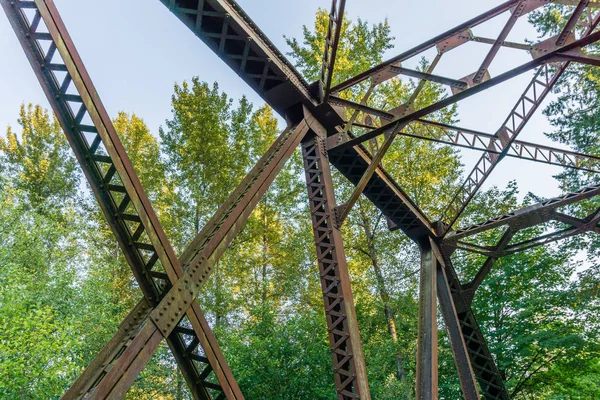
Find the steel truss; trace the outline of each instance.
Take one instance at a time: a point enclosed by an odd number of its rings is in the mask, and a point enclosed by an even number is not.
[[[592,186],[467,227],[452,229],[457,220],[499,161],[508,156],[598,173],[600,157],[519,141],[517,136],[572,62],[600,66],[599,58],[586,53],[585,48],[599,40],[600,0],[510,0],[337,86],[332,86],[336,54],[340,39],[345,0],[332,0],[320,81],[309,85],[234,0],[164,0],[160,1],[288,122],[288,126],[178,259],[174,253],[52,0],[0,0],[2,5],[144,295],[107,344],[63,397],[67,399],[122,398],[164,338],[195,399],[244,399],[196,299],[218,261],[297,146],[302,152],[338,400],[371,398],[340,229],[358,198],[363,194],[387,217],[391,230],[400,230],[417,243],[421,251],[421,271],[416,391],[419,399],[437,399],[437,310],[438,302],[444,319],[465,399],[509,399],[508,392],[471,307],[473,296],[500,257],[586,232],[600,233],[600,208],[581,219],[558,209],[600,194],[600,186]],[[381,166],[384,157],[398,135],[482,151],[482,157],[437,222],[433,223]],[[442,124],[431,119],[432,113],[533,69],[535,75],[500,129],[493,134]],[[520,17],[551,2],[569,7],[571,15],[558,36],[533,45],[505,41]],[[457,79],[433,73],[443,55],[469,42],[492,46],[471,75]],[[369,104],[378,85],[402,75],[419,81],[406,104],[385,111]],[[461,283],[450,258],[457,249],[483,254],[487,259],[471,283]],[[492,78],[489,68],[502,46],[530,52],[533,60]],[[447,87],[452,95],[417,110],[414,104],[427,81]],[[330,163],[356,187],[348,200],[336,208]],[[564,227],[530,240],[511,243],[517,231],[552,221]],[[496,38],[474,36],[472,29],[506,12],[511,14]],[[401,63],[435,47],[437,54],[424,72],[403,67]],[[482,232],[506,226],[500,241],[487,247],[465,240]],[[360,102],[349,101],[344,92],[361,84],[366,90]],[[363,145],[368,142],[373,154]]]

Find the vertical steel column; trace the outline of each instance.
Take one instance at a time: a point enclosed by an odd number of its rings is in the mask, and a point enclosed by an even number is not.
[[[370,399],[369,389],[354,305],[349,275],[340,231],[336,228],[334,220],[335,203],[331,173],[324,143],[324,138],[312,135],[301,143],[306,179],[322,289],[338,399],[342,400],[359,399]]]
[[[419,244],[421,256],[418,335],[416,383],[416,399],[421,400],[434,400],[438,398],[438,342],[437,319],[437,277],[438,263],[428,237],[424,237]]]
[[[467,346],[462,331],[447,276],[445,271],[446,267],[440,250],[438,244],[431,242],[431,246],[434,254],[438,261],[437,272],[437,287],[440,306],[448,334],[451,347],[463,394],[465,400],[479,400],[480,397]]]

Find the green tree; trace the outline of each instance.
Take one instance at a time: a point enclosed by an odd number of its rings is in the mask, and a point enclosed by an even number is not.
[[[83,259],[79,246],[80,238],[78,234],[86,225],[76,210],[81,200],[77,192],[79,174],[65,138],[61,133],[55,120],[50,118],[49,113],[40,106],[21,106],[19,122],[20,133],[9,127],[6,139],[0,139],[0,167],[3,177],[0,181],[0,257],[0,332],[0,397],[30,399],[57,397],[64,392],[77,372],[81,347],[78,339],[83,332],[79,324],[81,296],[77,286],[79,281],[77,266]]]

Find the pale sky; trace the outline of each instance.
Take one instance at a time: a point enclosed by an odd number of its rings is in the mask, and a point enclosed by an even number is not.
[[[157,0],[54,0],[110,115],[114,116],[121,110],[132,112],[143,118],[155,134],[166,119],[171,117],[170,103],[174,83],[197,77],[210,83],[217,80],[223,90],[236,99],[245,94],[258,108],[263,101]],[[359,17],[372,23],[389,19],[396,46],[385,55],[387,59],[502,3],[501,0],[469,0],[408,2],[395,0],[347,0],[347,11],[351,19]],[[4,132],[7,124],[15,125],[21,102],[48,105],[41,89],[3,12],[0,18],[0,47],[4,56],[0,67],[0,132]],[[330,0],[237,0],[284,54],[288,49],[282,35],[301,38],[302,25],[312,26],[316,9],[330,6]],[[497,131],[532,77],[529,73],[489,91],[459,103],[460,126],[492,133]],[[506,158],[496,169],[486,185],[496,184],[502,186],[516,177],[522,196],[529,191],[548,197],[560,194],[552,175],[562,169],[537,163]],[[475,71],[490,47],[486,45],[474,43],[446,55],[435,73],[458,79]],[[523,51],[503,49],[489,69],[492,77],[532,59]],[[545,139],[543,133],[552,129],[539,112],[519,137],[520,140],[562,147]],[[536,41],[536,34],[523,17],[508,39],[517,42]],[[509,15],[504,15],[474,31],[476,35],[495,38]],[[482,153],[465,149],[461,154],[469,171]]]

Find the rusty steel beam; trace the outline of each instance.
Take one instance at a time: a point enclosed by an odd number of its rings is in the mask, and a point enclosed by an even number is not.
[[[493,44],[481,65],[474,75],[473,80],[474,83],[480,83],[499,50],[519,18],[526,12],[525,6],[526,4],[526,0],[520,0],[515,6],[511,8],[511,14],[509,18],[498,37]]]
[[[394,74],[399,75],[403,75],[419,79],[433,82],[438,83],[463,90],[467,88],[467,84],[465,82],[429,73],[396,66],[391,65],[393,66],[389,66],[389,71]]]
[[[423,52],[443,43],[447,40],[455,36],[487,21],[511,9],[520,0],[510,0],[473,18],[468,21],[453,28],[411,49],[380,64],[344,82],[339,84],[332,89],[332,92],[336,93],[349,88],[384,71],[393,65],[409,59]]]
[[[561,64],[559,68],[550,70],[547,64],[539,69],[496,134],[504,147],[500,154],[484,153],[463,184],[456,193],[450,203],[446,208],[441,219],[447,224],[447,233],[453,225],[498,163],[506,154],[509,150],[511,145],[524,128],[535,112],[570,64],[568,61]],[[600,39],[600,32],[592,33],[600,21],[599,14],[580,39],[560,48],[560,51],[554,50],[545,52],[532,62],[535,62],[544,58],[552,59],[557,53],[580,49]],[[485,85],[488,81],[476,87]]]
[[[323,140],[327,133],[317,127],[313,131],[314,135],[302,142],[302,149],[309,201],[324,303],[337,395],[338,400],[363,399],[370,399],[370,396],[362,347],[356,318],[349,274],[344,251],[341,233],[335,226],[335,202],[332,180]]]
[[[437,277],[438,263],[428,238],[424,238],[419,245],[421,256],[419,300],[419,310],[416,377],[416,398],[420,400],[434,400],[438,398],[438,342],[437,319]]]
[[[580,0],[563,29],[559,35],[556,41],[556,46],[563,46],[571,34],[571,33],[577,24],[579,19],[590,2],[590,0]]]
[[[329,99],[329,103],[335,105],[356,110],[376,117],[390,121],[393,121],[395,117],[391,112],[382,110],[369,106],[363,102],[358,103],[332,95]]]
[[[193,241],[182,256],[184,272],[180,279],[176,282],[151,313],[149,319],[133,339],[129,347],[116,361],[106,376],[91,394],[90,399],[103,398],[110,395],[118,397],[127,390],[158,346],[156,335],[169,335],[174,332],[201,288],[212,272],[213,267],[243,226],[245,222],[283,166],[308,130],[307,123],[303,122],[294,128],[287,129],[270,148]]]
[[[458,46],[467,42],[472,41],[490,44],[494,44],[497,41],[493,39],[482,38],[473,36],[470,30],[475,27],[512,9],[519,3],[519,0],[511,0],[503,3],[419,45],[399,55],[387,60],[380,64],[371,68],[348,80],[339,84],[332,89],[332,93],[337,93],[349,88],[377,75],[389,70],[394,65],[400,63],[428,50],[434,47],[438,47],[438,53],[443,53]],[[550,3],[570,5],[578,5],[580,0],[526,0],[526,9],[522,11],[522,15],[535,9]],[[503,41],[500,46],[512,47],[517,49],[530,50],[531,46]],[[600,7],[600,0],[590,0],[590,7]]]
[[[309,86],[301,75],[236,2],[227,0],[159,0],[255,91],[281,115],[285,115],[288,108],[300,102],[306,105],[316,105],[316,100],[311,93]]]
[[[181,21],[201,39],[236,73],[245,81],[282,116],[286,118],[291,115],[302,116],[303,112],[299,105],[304,105],[327,130],[329,135],[335,134],[337,126],[344,122],[331,105],[327,103],[317,105],[317,88],[313,85],[309,86],[301,76],[252,21],[250,17],[232,0],[161,0]],[[364,194],[379,209],[399,228],[413,238],[421,234],[421,230],[426,229],[431,232],[429,221],[384,169],[378,168],[376,173],[365,189]],[[359,146],[343,151],[331,152],[330,161],[350,182],[356,183],[367,169],[372,157],[364,147]],[[267,71],[267,81],[263,86],[247,65],[251,59],[253,68],[262,72]],[[225,38],[218,32],[222,32],[229,11],[236,18],[228,18],[229,35]],[[249,39],[250,46],[221,46],[224,40],[243,44]],[[211,18],[203,18],[206,14]]]
[[[598,67],[600,66],[600,57],[587,55],[580,53],[561,53],[554,58],[558,61],[568,61]]]
[[[479,400],[480,396],[476,381],[476,377],[472,365],[469,353],[461,327],[453,297],[448,280],[446,272],[446,266],[439,245],[432,240],[429,241],[434,255],[437,260],[437,285],[438,299],[447,330],[448,336],[459,378],[464,400]]]
[[[504,147],[500,138],[494,135],[426,120],[420,119],[407,125],[406,129],[398,133],[398,135],[423,139],[454,146],[497,154],[502,153]],[[517,140],[515,140],[509,146],[506,156],[586,171],[595,173],[600,172],[600,157]]]
[[[117,333],[108,341],[98,354],[71,386],[63,397],[65,399],[71,399],[80,398],[92,388],[95,382],[102,378],[102,375],[106,373],[106,369],[123,349],[127,347],[127,343],[138,333],[142,323],[148,319],[152,308],[144,298],[137,304],[119,326]]]
[[[550,244],[564,239],[569,238],[592,229],[585,229],[573,227],[562,229],[557,231],[542,235],[538,237],[516,243],[506,248],[495,257],[499,257],[514,254],[537,247]]]
[[[498,154],[503,150],[501,139],[494,135],[469,129],[462,128],[423,119],[419,119],[408,124],[404,130],[397,132],[397,135],[426,140],[458,147]],[[506,156],[511,157],[596,173],[600,172],[600,157],[523,141],[515,140],[510,145]],[[360,110],[357,104],[349,101],[332,101],[344,106],[373,115],[389,117],[388,115],[361,104]],[[353,123],[358,126],[369,129],[376,129],[377,126]],[[332,140],[329,147],[335,147],[339,140]]]
[[[348,201],[336,209],[336,226],[341,227],[352,208],[379,167],[383,158],[389,149],[397,134],[393,133],[387,137],[379,150],[371,161],[368,167],[356,185]]]
[[[1,3],[15,31],[54,111],[108,221],[149,305],[155,305],[165,293],[165,289],[181,274],[181,267],[160,225],[107,114],[55,7],[51,0],[22,1],[2,1]],[[220,385],[209,383],[196,365],[186,358],[184,340],[177,332],[166,339],[194,397],[198,399],[211,399],[211,391],[225,394],[230,398],[241,398],[232,396],[239,390],[217,344],[201,314],[189,317],[195,325],[191,335],[198,338],[209,359],[204,366],[215,373]],[[114,338],[65,396],[65,398],[82,398],[112,365],[112,358],[128,345],[127,337],[139,327],[130,319],[145,320],[146,311],[136,308]],[[24,10],[31,10],[33,15],[29,21]],[[92,125],[86,125],[86,116],[92,121]],[[65,74],[60,80],[58,72]]]
[[[438,246],[437,256],[444,261],[439,263],[444,267],[445,271],[446,279],[452,298],[460,326],[460,330],[467,349],[470,362],[476,377],[479,384],[481,394],[485,400],[509,400],[509,395],[502,377],[495,363],[494,357],[489,349],[485,338],[478,324],[472,309],[470,303],[467,299],[468,293],[464,291],[461,284],[456,271],[446,250]],[[454,322],[446,320],[446,324]],[[447,304],[441,307],[449,307]]]
[[[321,102],[327,102],[328,98],[330,94],[335,64],[336,56],[340,38],[343,21],[346,0],[332,0],[331,10],[329,15],[328,28],[324,49],[324,54],[322,62],[321,79]]]
[[[400,229],[410,238],[414,240],[424,235],[434,235],[434,230],[431,222],[424,213],[389,175],[383,168],[379,167],[363,191],[364,195],[393,223],[394,229]],[[350,154],[345,151],[328,151],[330,162],[347,177],[352,184],[357,185],[367,169],[372,163],[372,157],[363,145],[354,147],[354,154]],[[327,138],[327,148],[331,142],[336,140],[337,135],[333,135]]]
[[[586,199],[600,195],[600,185],[591,185],[583,188],[577,191],[567,193],[563,195],[540,202],[523,208],[467,227],[461,228],[447,234],[442,243],[445,246],[451,246],[459,240],[502,226],[508,226],[514,231],[520,230],[552,219],[554,210],[561,207]]]
[[[482,266],[477,273],[473,280],[463,285],[462,284],[463,292],[463,296],[468,303],[471,304],[476,291],[491,271],[491,270],[499,258],[498,256],[492,255],[487,258]],[[497,253],[504,251],[509,244],[516,232],[509,227],[498,242],[493,251]]]
[[[546,65],[559,53],[581,48],[596,42],[600,39],[600,32],[595,32],[572,43],[555,50],[548,52],[533,60],[479,84],[418,110],[396,119],[389,123],[355,138],[339,144],[331,149],[340,149],[352,147],[381,135],[396,130],[405,124],[423,117],[497,85],[533,69],[540,67],[534,79],[544,78],[544,75],[540,76],[541,72],[547,72],[546,75],[550,74],[549,67]],[[549,83],[540,81],[540,84],[545,88]],[[540,98],[537,92],[535,98]],[[528,88],[532,88],[534,81]]]
[[[486,256],[495,259],[527,250],[544,245],[550,244],[555,242],[587,232],[594,232],[600,234],[600,229],[598,211],[583,219],[571,216],[555,211],[551,211],[547,220],[558,221],[570,226],[559,230],[543,234],[537,237],[500,247],[492,246],[482,246],[467,242],[459,241],[447,248],[458,249]],[[465,286],[466,292],[468,292],[469,287]],[[538,225],[538,223],[530,225],[533,226]]]
[[[512,48],[520,50],[530,51],[533,49],[533,45],[512,42],[508,41],[503,41],[500,45],[503,47]],[[476,36],[471,37],[471,41],[479,43],[488,44],[493,45],[496,41],[493,39]]]
[[[555,219],[562,221],[560,222],[572,224],[570,227],[553,232],[541,235],[541,236],[509,245],[505,249],[501,254],[502,256],[514,254],[520,252],[544,245],[550,244],[555,242],[587,232],[593,232],[600,233],[600,228],[598,224],[600,221],[600,214],[598,210],[588,215],[585,219],[581,220],[572,217],[568,218],[560,217]]]

